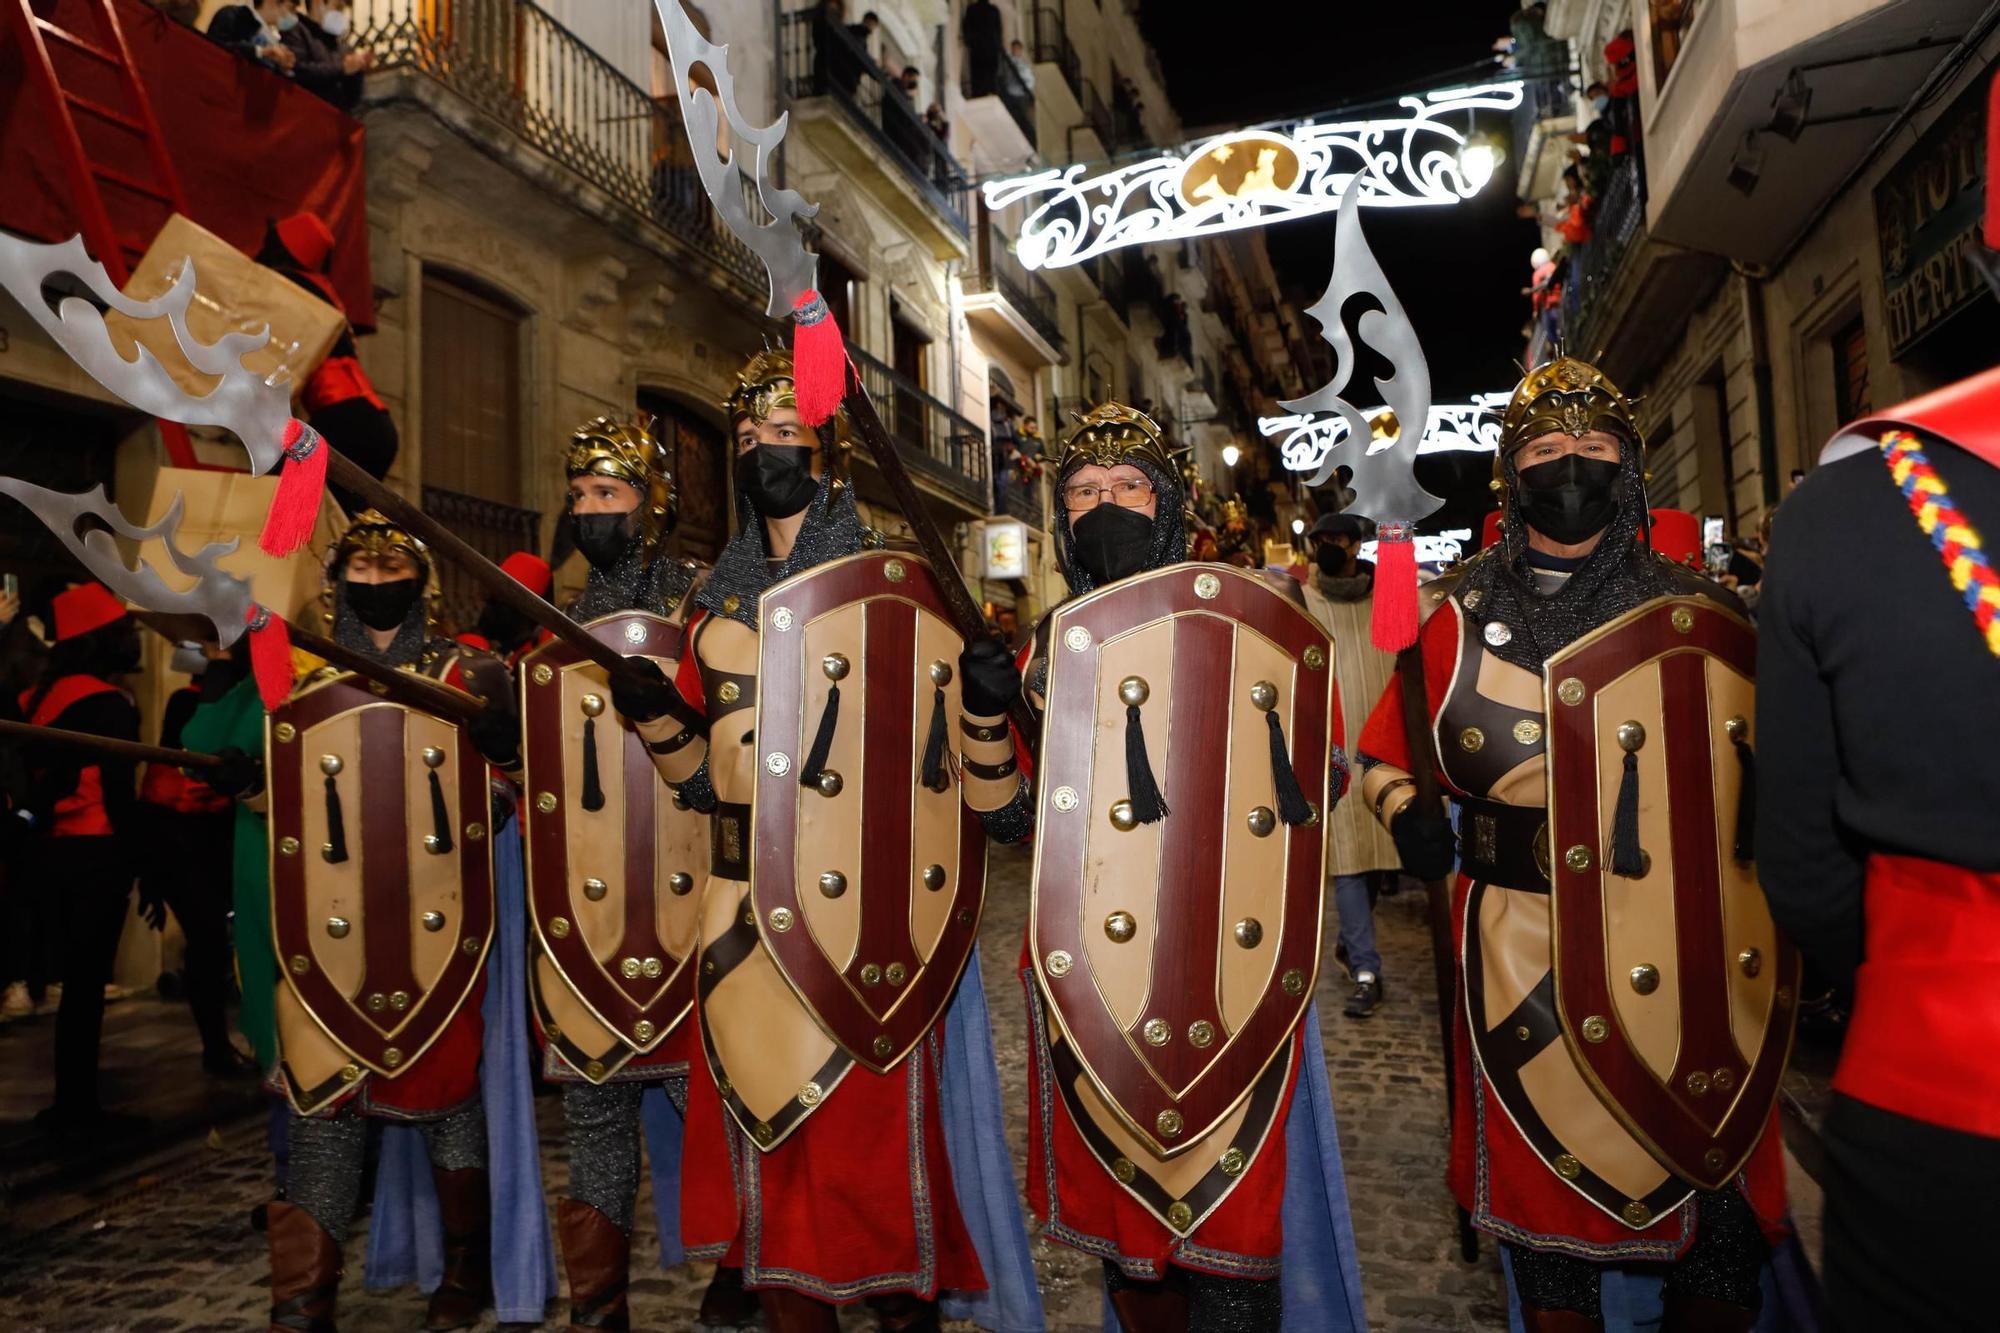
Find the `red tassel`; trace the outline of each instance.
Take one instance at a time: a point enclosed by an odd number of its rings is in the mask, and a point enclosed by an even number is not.
[[[1414,530],[1412,521],[1391,520],[1378,523],[1376,565],[1371,622],[1371,641],[1377,649],[1394,654],[1417,642],[1419,625]]]
[[[330,451],[322,437],[308,425],[294,418],[287,423],[284,439],[284,463],[259,542],[261,550],[274,557],[289,556],[310,538],[320,511]]]
[[[289,698],[293,683],[292,651],[284,620],[264,607],[253,604],[248,617],[252,670],[265,711],[273,711]]]
[[[797,407],[803,424],[816,428],[832,417],[839,408],[845,394],[848,359],[843,336],[822,295],[810,289],[798,298],[794,306],[793,374]]]

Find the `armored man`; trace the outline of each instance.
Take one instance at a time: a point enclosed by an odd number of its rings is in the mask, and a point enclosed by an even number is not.
[[[353,676],[325,669],[306,678],[269,720],[264,768],[271,832],[272,928],[281,970],[275,1009],[280,1052],[276,1080],[292,1108],[286,1196],[269,1207],[273,1329],[332,1329],[343,1239],[360,1200],[370,1118],[418,1124],[430,1160],[444,1235],[444,1277],[430,1299],[426,1327],[438,1329],[472,1325],[490,1300],[487,1143],[480,1082],[486,960],[495,932],[494,862],[487,765],[518,763],[512,709],[489,709],[470,725],[444,719],[383,697]],[[392,667],[436,677],[464,650],[431,632],[431,561],[421,543],[375,511],[365,511],[343,535],[330,558],[325,593],[335,640]]]
[[[972,1116],[997,1116],[997,1093],[974,952],[984,888],[985,836],[962,788],[957,663],[962,645],[930,568],[912,555],[864,550],[855,501],[842,469],[846,422],[840,414],[815,438],[798,419],[790,358],[768,351],[749,362],[729,400],[741,527],[698,594],[675,687],[654,667],[650,686],[614,682],[614,697],[683,801],[713,813],[709,869],[699,905],[695,1006],[701,1054],[690,1065],[681,1231],[689,1254],[740,1268],[771,1330],[835,1330],[839,1304],[866,1299],[884,1329],[935,1329],[940,1293],[977,1295],[981,1323],[1038,1314],[1011,1174],[964,1126]]]
[[[568,1195],[557,1204],[558,1230],[569,1278],[574,1327],[624,1328],[630,1240],[639,1181],[642,1096],[648,1084],[663,1085],[674,1106],[650,1148],[679,1162],[680,1140],[672,1131],[685,1104],[699,876],[708,858],[708,818],[661,786],[643,741],[610,710],[606,672],[558,640],[535,649],[521,664],[530,905],[540,941],[533,971],[536,1015],[544,1041],[543,1075],[561,1087],[570,1164]],[[666,553],[678,506],[665,451],[646,428],[598,417],[577,428],[564,453],[569,524],[589,567],[584,591],[568,613],[622,653],[643,654],[673,671],[681,657],[682,623],[701,566]],[[657,1199],[670,1249],[678,1199]]]
[[[1454,834],[1439,813],[1413,807],[1415,765],[1434,765],[1458,812],[1456,907],[1460,1005],[1455,1016],[1452,1188],[1476,1227],[1500,1239],[1522,1321],[1531,1331],[1624,1327],[1616,1311],[1663,1306],[1664,1329],[1748,1329],[1759,1314],[1770,1247],[1786,1234],[1784,1180],[1772,1108],[1792,1029],[1798,958],[1775,931],[1752,866],[1754,633],[1728,593],[1657,555],[1641,540],[1647,518],[1639,434],[1628,399],[1594,366],[1565,356],[1527,375],[1507,407],[1495,470],[1502,503],[1499,543],[1426,590],[1420,643],[1426,726],[1414,747],[1406,730],[1402,676],[1391,682],[1361,734],[1361,797],[1392,831],[1407,869],[1433,879],[1452,867]]]
[[[1046,1236],[1103,1259],[1112,1326],[1134,1333],[1280,1328],[1286,1309],[1322,1330],[1366,1327],[1313,995],[1319,957],[1327,813],[1347,782],[1328,638],[1286,583],[1220,565],[1187,563],[1181,471],[1154,422],[1134,409],[1108,402],[1080,419],[1058,458],[1056,551],[1072,596],[1041,620],[1021,671],[996,645],[974,644],[964,659],[968,773],[1016,758],[1004,712],[1019,692],[1037,725],[1034,910],[1023,970],[1031,1016],[1028,1200],[1046,1220]]]

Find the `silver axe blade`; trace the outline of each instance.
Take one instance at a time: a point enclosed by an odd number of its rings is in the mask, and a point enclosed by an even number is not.
[[[151,612],[197,615],[209,621],[221,646],[229,646],[244,632],[253,602],[251,584],[219,568],[216,561],[238,549],[239,540],[207,544],[191,556],[179,549],[173,539],[182,518],[182,499],[179,495],[159,521],[145,528],[128,522],[120,510],[107,499],[102,484],[86,494],[60,493],[14,478],[0,477],[0,492],[21,502],[105,585],[132,605]],[[151,566],[128,567],[111,535],[95,525],[80,531],[81,520],[93,517],[118,535],[138,543],[158,541],[177,570],[195,581],[189,589],[175,592]]]
[[[243,366],[243,356],[264,346],[271,337],[268,327],[256,333],[227,332],[214,343],[203,343],[188,327],[185,314],[196,293],[195,265],[189,258],[169,291],[153,301],[135,301],[121,293],[100,264],[88,256],[80,235],[57,245],[38,244],[0,233],[0,283],[51,338],[98,383],[119,398],[154,417],[190,425],[220,426],[236,435],[249,454],[253,473],[266,473],[280,462],[292,391],[288,371],[267,378]],[[127,360],[117,349],[98,309],[78,296],[64,296],[51,307],[43,287],[65,273],[79,282],[106,306],[136,320],[168,319],[178,346],[195,368],[222,381],[205,396],[187,394],[144,345],[135,346],[136,360]]]
[[[1306,484],[1315,487],[1325,484],[1342,464],[1350,468],[1356,498],[1346,509],[1377,521],[1418,520],[1436,511],[1444,501],[1424,489],[1414,477],[1414,460],[1429,418],[1431,387],[1427,363],[1413,326],[1365,240],[1357,200],[1363,176],[1357,174],[1349,183],[1337,213],[1335,262],[1326,293],[1305,312],[1317,320],[1338,361],[1333,379],[1311,395],[1279,403],[1288,413],[1337,413],[1349,428],[1343,444],[1329,450],[1319,470]],[[1373,385],[1396,416],[1399,432],[1391,444],[1370,451],[1371,432],[1367,417],[1344,397],[1358,368],[1358,353],[1341,319],[1342,306],[1358,293],[1374,296],[1383,310],[1363,312],[1356,324],[1364,340],[1390,362],[1392,376]]]

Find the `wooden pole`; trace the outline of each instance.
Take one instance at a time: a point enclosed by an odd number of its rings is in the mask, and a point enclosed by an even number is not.
[[[94,751],[103,754],[147,762],[167,763],[184,768],[211,768],[221,766],[225,761],[216,755],[158,746],[86,733],[19,722],[0,720],[0,737],[14,737],[26,742],[57,745]]]

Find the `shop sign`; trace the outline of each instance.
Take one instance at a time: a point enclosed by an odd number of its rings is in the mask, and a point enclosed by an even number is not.
[[[1929,129],[1874,189],[1891,358],[1898,358],[1966,306],[1986,296],[1984,281],[1967,257],[1969,248],[1979,244],[1985,196],[1986,81],[1980,79]]]

